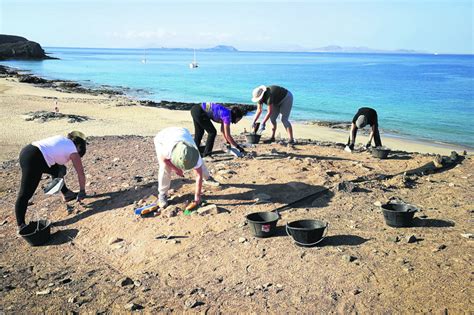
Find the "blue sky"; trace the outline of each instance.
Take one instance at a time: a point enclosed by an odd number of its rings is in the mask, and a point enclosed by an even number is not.
[[[303,1],[260,1],[256,0],[226,1],[139,0],[135,1],[115,0],[50,1],[36,0],[0,0],[0,33],[23,36],[44,46],[81,47],[129,47],[133,48],[154,47],[210,47],[221,44],[234,46],[240,50],[282,50],[311,49],[328,45],[359,46],[388,50],[409,49],[441,53],[474,53],[473,32],[473,1],[453,0],[426,1],[420,0],[396,1],[389,0]]]

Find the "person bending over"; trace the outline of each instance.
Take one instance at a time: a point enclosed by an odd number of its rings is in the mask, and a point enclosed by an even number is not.
[[[246,152],[241,146],[237,144],[231,135],[230,126],[231,123],[235,124],[241,120],[243,113],[240,108],[236,107],[229,109],[220,104],[207,102],[208,103],[197,104],[192,107],[191,112],[191,117],[192,115],[195,131],[194,141],[197,147],[200,148],[200,144],[205,131],[208,133],[205,148],[201,152],[203,157],[210,155],[213,149],[215,138],[217,133],[215,128],[211,121],[221,124],[221,131],[227,143],[236,148],[242,153]]]
[[[287,132],[289,139],[289,143],[294,143],[294,140],[292,126],[289,119],[293,103],[293,96],[291,92],[284,88],[279,86],[273,85],[267,87],[262,85],[253,90],[252,95],[252,102],[257,102],[257,110],[250,130],[254,130],[262,111],[263,104],[267,104],[268,110],[266,115],[260,125],[258,132],[261,133],[265,128],[266,123],[269,118],[273,126],[272,130],[272,134],[270,141],[275,141],[275,134],[277,126],[276,120],[281,113],[281,120]]]
[[[155,136],[154,143],[159,165],[158,184],[158,204],[160,208],[164,208],[168,206],[168,200],[167,195],[171,182],[171,176],[173,172],[182,178],[184,175],[184,171],[193,169],[196,176],[196,182],[194,200],[195,205],[199,205],[201,201],[201,195],[203,179],[210,178],[209,173],[202,159],[190,133],[187,129],[179,127],[170,127],[162,130]]]
[[[54,178],[63,178],[66,173],[66,164],[71,160],[77,173],[80,190],[79,193],[71,192],[64,183],[61,189],[64,201],[67,202],[76,199],[79,201],[86,197],[85,188],[85,176],[82,162],[82,158],[86,152],[86,139],[84,133],[77,131],[73,131],[65,137],[60,135],[33,142],[22,149],[19,156],[19,161],[21,169],[21,180],[20,187],[15,206],[15,212],[17,223],[20,229],[25,226],[25,219],[28,203],[38,186],[43,174],[50,174]]]
[[[354,151],[355,141],[358,129],[363,128],[367,125],[371,125],[371,130],[368,143],[366,144],[366,148],[370,148],[371,144],[373,138],[376,146],[382,146],[382,144],[378,127],[378,120],[377,113],[373,108],[363,107],[359,108],[352,121],[350,134],[347,146],[346,146],[345,150],[350,152]]]

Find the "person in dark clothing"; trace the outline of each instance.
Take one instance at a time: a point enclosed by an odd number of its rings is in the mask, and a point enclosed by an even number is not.
[[[382,146],[378,125],[378,120],[377,113],[374,109],[366,107],[358,108],[358,111],[353,118],[351,128],[349,139],[345,150],[350,152],[354,149],[357,132],[359,128],[363,128],[367,125],[371,125],[371,130],[368,143],[366,144],[366,148],[370,148],[371,144],[373,138],[376,146]]]
[[[275,134],[277,126],[276,120],[281,113],[281,120],[288,134],[289,139],[289,143],[294,143],[294,140],[292,126],[289,120],[289,115],[290,115],[293,103],[293,96],[291,92],[282,87],[274,85],[266,86],[262,85],[254,89],[252,93],[252,102],[257,102],[257,110],[252,125],[251,130],[254,130],[257,122],[261,114],[263,104],[268,104],[268,111],[261,124],[258,133],[262,133],[265,128],[266,123],[269,118],[273,126],[272,130],[272,134],[270,141],[275,141]]]
[[[221,130],[228,145],[235,147],[240,153],[245,153],[244,149],[239,145],[235,141],[231,135],[230,128],[230,124],[239,122],[243,116],[243,113],[240,108],[236,107],[229,109],[220,104],[207,102],[208,103],[197,104],[192,107],[191,112],[195,129],[194,138],[197,147],[200,148],[200,152],[203,157],[207,156],[211,154],[217,133],[216,129],[210,120],[221,124]],[[208,133],[206,144],[203,151],[200,144],[205,131]]]
[[[66,136],[56,136],[37,141],[30,144],[23,148],[20,153],[19,159],[21,170],[21,183],[15,206],[15,212],[17,224],[21,230],[25,225],[25,219],[28,203],[38,186],[43,174],[49,174],[54,178],[63,178],[66,174],[66,168],[65,164],[71,160],[77,173],[80,189],[79,193],[74,193],[64,184],[61,189],[63,200],[67,202],[76,199],[79,201],[85,198],[85,176],[81,158],[86,154],[86,143],[84,134],[77,131],[73,131]]]

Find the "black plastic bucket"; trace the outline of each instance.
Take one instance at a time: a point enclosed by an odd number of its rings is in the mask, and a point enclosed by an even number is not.
[[[32,221],[27,225],[20,230],[19,233],[29,244],[33,246],[37,246],[41,245],[45,243],[50,239],[51,233],[51,222],[48,220],[41,220],[37,221]]]
[[[418,209],[414,206],[409,204],[399,203],[389,203],[381,206],[384,218],[387,225],[393,227],[408,227],[413,225],[413,218],[415,213]]]
[[[288,235],[292,236],[295,243],[302,246],[313,246],[317,244],[323,240],[325,236],[325,230],[327,235],[328,223],[318,220],[312,220],[308,219],[306,220],[300,220],[287,223],[286,227],[286,231]]]
[[[383,147],[375,147],[371,149],[372,156],[373,156],[380,159],[386,159],[388,156],[390,152],[390,149]]]
[[[276,230],[276,226],[277,222],[280,218],[278,214],[274,212],[258,212],[252,213],[247,215],[246,218],[251,231],[254,236],[263,238],[271,236],[275,234]]]
[[[256,144],[260,141],[261,135],[259,134],[246,134],[247,143],[252,144]]]

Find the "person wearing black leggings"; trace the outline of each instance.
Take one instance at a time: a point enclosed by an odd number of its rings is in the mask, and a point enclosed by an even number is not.
[[[193,119],[195,131],[194,138],[196,145],[199,149],[202,156],[204,157],[211,154],[217,133],[216,129],[210,120],[221,124],[221,130],[227,143],[236,148],[243,153],[244,149],[235,142],[230,133],[230,124],[239,122],[243,115],[241,109],[237,107],[233,107],[229,109],[220,104],[214,103],[203,103],[194,105],[191,110],[191,115]],[[202,139],[205,131],[209,134],[208,135],[204,149],[200,145]]]
[[[68,189],[65,183],[62,188],[63,200],[67,202],[76,199],[79,201],[85,197],[85,177],[81,159],[86,152],[86,145],[85,136],[81,132],[73,131],[67,137],[61,136],[56,136],[34,142],[23,148],[20,153],[19,159],[21,170],[21,180],[20,187],[15,206],[15,212],[17,223],[20,229],[25,226],[25,219],[28,203],[38,186],[43,174],[48,174],[55,178],[61,178],[65,176],[66,172],[66,168],[65,164],[71,160],[78,175],[80,190],[77,194]]]

